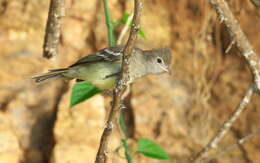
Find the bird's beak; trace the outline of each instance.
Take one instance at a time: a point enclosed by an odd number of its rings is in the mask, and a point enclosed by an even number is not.
[[[161,66],[162,69],[166,72],[171,75],[171,71],[169,67],[167,67]]]

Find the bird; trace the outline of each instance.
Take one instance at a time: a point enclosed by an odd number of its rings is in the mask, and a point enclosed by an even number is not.
[[[65,68],[50,69],[49,72],[32,76],[32,79],[37,83],[54,79],[58,79],[69,80],[76,79],[80,81],[85,81],[89,82],[93,85],[101,90],[110,90],[114,88],[118,79],[120,75],[122,63],[123,53],[125,46],[119,45],[109,47],[99,50],[80,59],[73,64]],[[161,74],[166,72],[170,74],[170,67],[172,58],[170,48],[157,48],[149,50],[143,50],[134,46],[132,54],[130,58],[129,67],[129,83],[131,83],[137,79],[150,74]]]

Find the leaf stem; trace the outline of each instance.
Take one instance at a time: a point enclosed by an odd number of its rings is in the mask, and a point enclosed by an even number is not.
[[[104,6],[105,16],[107,27],[108,36],[109,46],[113,46],[115,43],[114,29],[112,21],[110,14],[110,13],[107,0],[103,0]]]

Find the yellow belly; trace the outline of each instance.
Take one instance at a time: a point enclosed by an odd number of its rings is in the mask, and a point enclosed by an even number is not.
[[[92,63],[90,64],[80,65],[74,68],[65,75],[66,76],[83,80],[90,82],[95,86],[100,89],[103,90],[113,89],[115,86],[117,78],[117,76],[106,77],[112,74],[118,73],[120,70],[120,68],[121,64],[117,63],[112,63],[100,62],[98,63]]]

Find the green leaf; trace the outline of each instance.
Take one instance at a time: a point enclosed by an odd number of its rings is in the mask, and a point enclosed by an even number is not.
[[[167,154],[161,146],[150,140],[145,138],[140,138],[139,140],[138,138],[138,143],[137,152],[141,153],[146,156],[157,159],[165,160],[169,160],[171,159],[169,155]]]
[[[102,91],[92,85],[91,83],[87,82],[83,81],[85,82],[79,82],[74,85],[72,91],[70,103],[70,107],[72,107],[77,104],[78,104]]]
[[[113,23],[113,27],[116,27],[123,24],[127,24],[126,23],[130,15],[129,13],[124,13],[120,19],[119,21],[113,22],[111,23]],[[138,33],[141,37],[146,38],[145,35],[145,34],[142,28],[140,28],[138,32]],[[131,27],[132,24],[133,26],[132,20],[129,26]]]
[[[114,28],[120,25],[125,24],[126,24],[127,21],[130,15],[129,13],[124,13],[121,18],[117,21],[116,22],[112,22]]]
[[[138,33],[141,37],[146,38],[145,34],[142,28],[140,28],[138,32]]]
[[[120,21],[122,24],[125,24],[127,21],[130,15],[129,13],[124,13],[121,18]]]
[[[141,37],[146,38],[144,30],[140,27],[138,31],[138,33]],[[131,22],[130,27],[133,26],[133,22]]]

